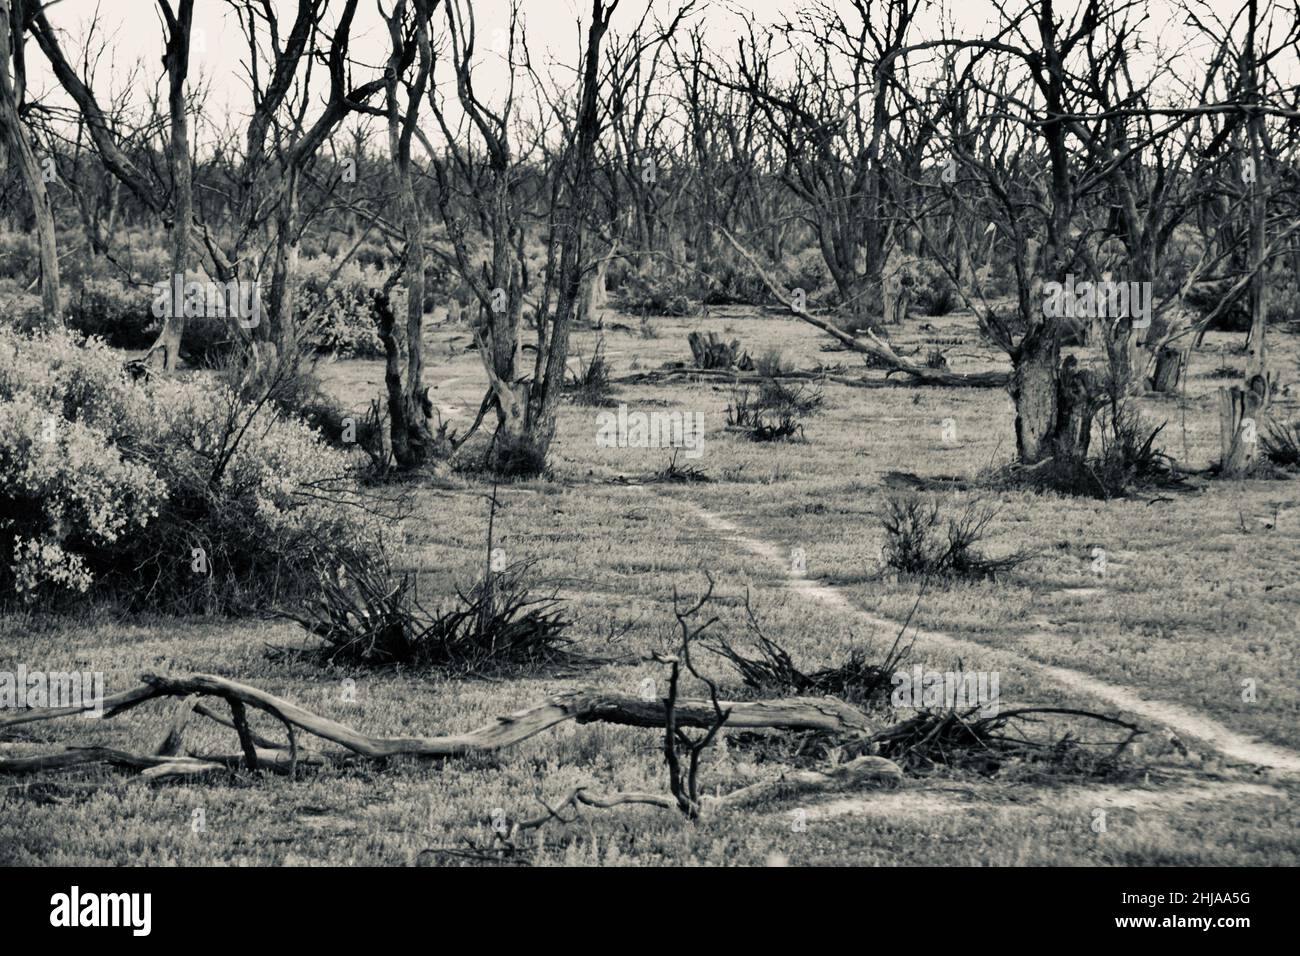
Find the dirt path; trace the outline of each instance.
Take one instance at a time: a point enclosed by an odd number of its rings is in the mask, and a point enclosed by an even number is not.
[[[1137,688],[1114,684],[1078,671],[1037,661],[1024,655],[932,630],[914,628],[918,647],[926,646],[949,651],[966,659],[991,664],[1008,671],[1027,673],[1071,691],[1089,695],[1164,726],[1178,735],[1195,738],[1232,760],[1274,768],[1288,774],[1300,774],[1300,753],[1250,738],[1198,713],[1169,702],[1146,699]],[[788,555],[777,546],[750,534],[732,522],[689,501],[674,499],[674,505],[690,508],[707,529],[785,571],[787,586],[802,597],[819,602],[885,633],[896,633],[903,622],[882,618],[856,606],[837,588],[790,573]]]
[[[1203,803],[1255,797],[1288,800],[1286,791],[1265,784],[1228,782],[1205,782],[1168,789],[1150,789],[1115,786],[1081,786],[1032,790],[1027,798],[1014,803],[981,799],[975,793],[965,794],[951,790],[921,790],[907,789],[842,797],[808,807],[806,811],[809,822],[859,815],[886,816],[893,820],[944,816],[975,809],[984,809],[1005,812],[1061,813],[1074,810],[1087,812],[1095,809],[1149,811],[1165,814]]]

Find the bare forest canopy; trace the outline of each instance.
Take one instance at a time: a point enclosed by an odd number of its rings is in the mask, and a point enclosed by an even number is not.
[[[195,311],[188,283],[224,290],[232,313],[253,286],[256,321],[239,322],[240,347],[294,355],[311,334],[306,262],[328,257],[323,286],[360,259],[385,275],[365,296],[387,370],[385,408],[394,459],[403,469],[455,451],[460,441],[431,422],[420,336],[428,315],[468,310],[487,382],[479,421],[494,422],[496,463],[504,473],[531,473],[545,467],[573,329],[591,321],[616,268],[626,273],[632,309],[679,311],[697,301],[744,301],[799,315],[900,380],[940,386],[1007,386],[1016,405],[1016,453],[1024,465],[1085,456],[1096,403],[1141,381],[1211,324],[1233,321],[1250,336],[1246,379],[1224,402],[1230,424],[1264,417],[1275,381],[1267,362],[1268,317],[1293,297],[1300,258],[1300,28],[1295,5],[1275,0],[1111,0],[944,3],[892,0],[771,4],[587,2],[475,4],[462,0],[249,0],[90,4],[0,0],[0,124],[7,163],[0,181],[4,218],[37,239],[21,292],[38,296],[41,320],[61,325],[71,292],[60,281],[72,249],[84,250],[130,288],[182,290],[157,300],[163,322],[146,353],[170,372],[186,357],[185,322]],[[920,271],[976,315],[983,334],[1009,357],[1005,374],[929,367],[898,354],[887,341]],[[1096,331],[1110,359],[1106,371],[1080,365],[1061,346]],[[129,255],[133,230],[166,237],[165,258]]]

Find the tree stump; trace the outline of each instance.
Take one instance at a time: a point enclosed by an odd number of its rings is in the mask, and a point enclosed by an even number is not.
[[[1151,384],[1152,391],[1159,393],[1172,393],[1177,389],[1184,375],[1186,363],[1186,352],[1164,345],[1157,353],[1155,366]]]
[[[1254,468],[1258,455],[1258,435],[1264,426],[1264,411],[1266,388],[1258,375],[1248,383],[1246,389],[1236,386],[1219,388],[1219,404],[1221,455],[1220,475],[1230,477],[1244,476]]]

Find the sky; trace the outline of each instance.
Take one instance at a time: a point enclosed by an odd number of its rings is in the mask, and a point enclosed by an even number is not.
[[[54,0],[48,4],[50,21],[64,33],[64,52],[76,62],[85,44],[89,24],[98,16],[98,31],[108,47],[90,84],[103,103],[110,102],[112,93],[128,92],[137,108],[151,95],[166,99],[162,75],[163,22],[155,0]],[[220,125],[241,126],[249,110],[246,44],[228,0],[196,0],[190,86],[201,81],[207,92],[195,139],[200,143]],[[591,0],[521,0],[520,6],[533,56],[543,61],[576,67]],[[750,22],[761,25],[782,22],[791,16],[801,0],[697,0],[689,22],[704,23],[710,45],[722,55],[734,48],[736,35]],[[505,89],[507,74],[504,63],[509,7],[506,0],[478,0],[474,7],[482,51],[475,74],[475,89],[489,101]],[[958,36],[990,36],[999,20],[992,0],[937,0],[926,4],[918,17],[917,32],[924,37],[936,36],[941,21],[950,22]],[[375,0],[360,0],[351,44],[357,80],[374,77],[387,54],[388,37]],[[1169,46],[1185,43],[1190,31],[1173,12],[1173,0],[1153,0],[1153,15],[1145,30],[1147,43]],[[68,104],[38,48],[28,40],[29,97]],[[621,0],[612,25],[616,32],[631,31],[648,5],[666,22],[680,5],[680,0]],[[1204,10],[1227,16],[1239,8],[1242,0],[1192,0]],[[287,32],[294,5],[293,0],[273,0],[286,19],[281,31]],[[829,6],[848,9],[848,0],[824,0]],[[1058,9],[1069,10],[1076,5],[1069,0],[1058,0]],[[329,8],[337,13],[342,0],[331,0]],[[1009,8],[1019,9],[1015,0],[1006,0]],[[324,70],[317,70],[317,79],[324,81]]]

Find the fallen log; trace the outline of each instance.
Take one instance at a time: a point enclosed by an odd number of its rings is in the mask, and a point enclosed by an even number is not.
[[[900,383],[889,380],[858,378],[824,371],[798,371],[773,374],[687,367],[676,367],[644,371],[611,380],[611,385],[630,385],[653,384],[666,380],[681,378],[721,382],[736,385],[760,385],[769,380],[817,383],[831,383],[858,388],[877,388],[900,387]]]
[[[528,708],[496,718],[489,724],[464,734],[428,737],[371,737],[346,725],[314,713],[260,689],[214,675],[167,677],[145,674],[143,687],[117,696],[112,712],[117,713],[156,697],[216,696],[234,704],[262,709],[290,727],[297,727],[369,759],[397,756],[451,757],[509,747],[568,720],[652,728],[665,726],[667,718],[666,702],[603,693],[588,688],[559,694]],[[855,735],[869,735],[874,729],[865,714],[848,704],[832,698],[792,698],[779,700],[724,703],[722,707],[730,711],[726,726],[739,729],[815,730]],[[714,703],[707,700],[678,700],[675,705],[674,722],[681,727],[712,727],[716,722]],[[256,747],[251,732],[241,733],[241,748],[254,767],[268,755],[277,762],[284,751]],[[5,721],[11,723],[51,719],[79,712],[75,707],[31,710]],[[164,756],[138,757],[126,756],[137,763],[127,765],[148,767],[183,758]],[[0,762],[0,772],[21,770],[31,765],[13,762],[39,758],[18,758]],[[51,757],[57,766],[60,755]]]
[[[193,764],[195,759],[187,756],[140,755],[107,747],[69,747],[64,750],[48,754],[0,758],[0,773],[28,773],[52,770],[60,770],[98,763],[106,763],[131,769],[146,770],[172,766]],[[222,769],[219,765],[214,765],[214,769]]]
[[[887,374],[900,373],[905,374],[922,384],[946,387],[967,387],[998,388],[1007,386],[1011,376],[1006,372],[956,373],[943,368],[933,368],[913,363],[901,357],[885,342],[869,330],[862,330],[866,340],[857,337],[812,314],[805,308],[798,308],[790,297],[770,275],[754,255],[742,246],[726,228],[719,225],[719,229],[741,256],[745,258],[775,298],[795,316],[832,336],[851,350],[871,356],[890,368]]]

